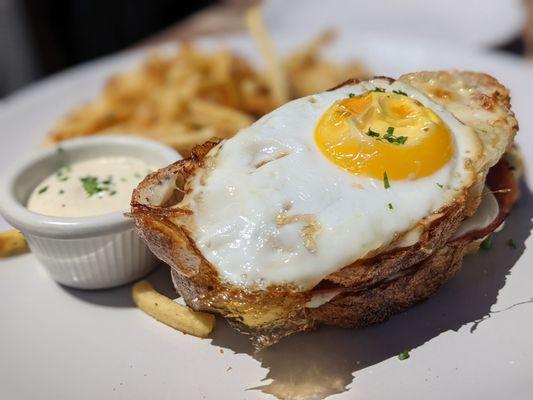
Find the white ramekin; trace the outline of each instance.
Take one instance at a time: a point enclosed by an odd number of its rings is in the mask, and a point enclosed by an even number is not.
[[[134,231],[132,221],[124,216],[123,211],[88,217],[70,218],[46,216],[29,211],[26,207],[26,203],[32,191],[41,181],[59,168],[63,162],[69,163],[94,157],[119,155],[136,157],[156,166],[163,167],[181,158],[176,151],[160,143],[129,136],[114,136],[110,135],[71,140],[60,144],[62,151],[55,147],[40,152],[25,159],[8,169],[0,183],[0,212],[9,223],[23,233],[32,251],[54,280],[66,286],[85,289],[104,289],[124,284],[146,275],[158,261]]]

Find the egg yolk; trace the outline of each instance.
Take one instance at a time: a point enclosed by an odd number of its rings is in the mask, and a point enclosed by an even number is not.
[[[315,129],[315,140],[322,153],[333,163],[351,173],[377,178],[384,178],[385,171],[389,180],[415,179],[430,175],[437,171],[452,158],[454,146],[451,131],[441,118],[430,109],[424,106],[419,102],[403,94],[373,91],[354,96],[335,102],[322,116]]]

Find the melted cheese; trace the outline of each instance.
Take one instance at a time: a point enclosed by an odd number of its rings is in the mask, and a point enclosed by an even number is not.
[[[469,232],[480,230],[488,226],[495,220],[499,213],[499,205],[494,195],[485,187],[482,195],[482,199],[476,212],[469,218],[464,221],[451,239],[454,239],[464,235]]]

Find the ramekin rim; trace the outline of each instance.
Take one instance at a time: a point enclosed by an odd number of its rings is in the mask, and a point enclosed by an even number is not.
[[[124,216],[127,210],[86,217],[57,217],[38,214],[27,209],[15,196],[16,182],[21,173],[39,162],[57,156],[57,145],[31,154],[23,158],[6,169],[0,182],[0,194],[3,198],[0,202],[0,213],[10,225],[24,232],[28,232],[36,236],[62,239],[91,237],[109,234],[129,229],[133,226],[132,221]],[[122,135],[105,135],[74,139],[59,143],[62,149],[66,150],[77,149],[105,144],[118,146],[127,144],[140,147],[148,152],[159,154],[167,163],[175,162],[183,157],[178,152],[170,147],[158,142],[137,137]]]

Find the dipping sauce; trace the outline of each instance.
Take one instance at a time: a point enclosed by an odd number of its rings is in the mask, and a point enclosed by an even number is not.
[[[42,181],[31,194],[26,207],[31,211],[45,215],[63,217],[83,217],[128,210],[132,191],[145,176],[158,168],[140,159],[122,156],[112,156],[89,159],[64,166]]]

